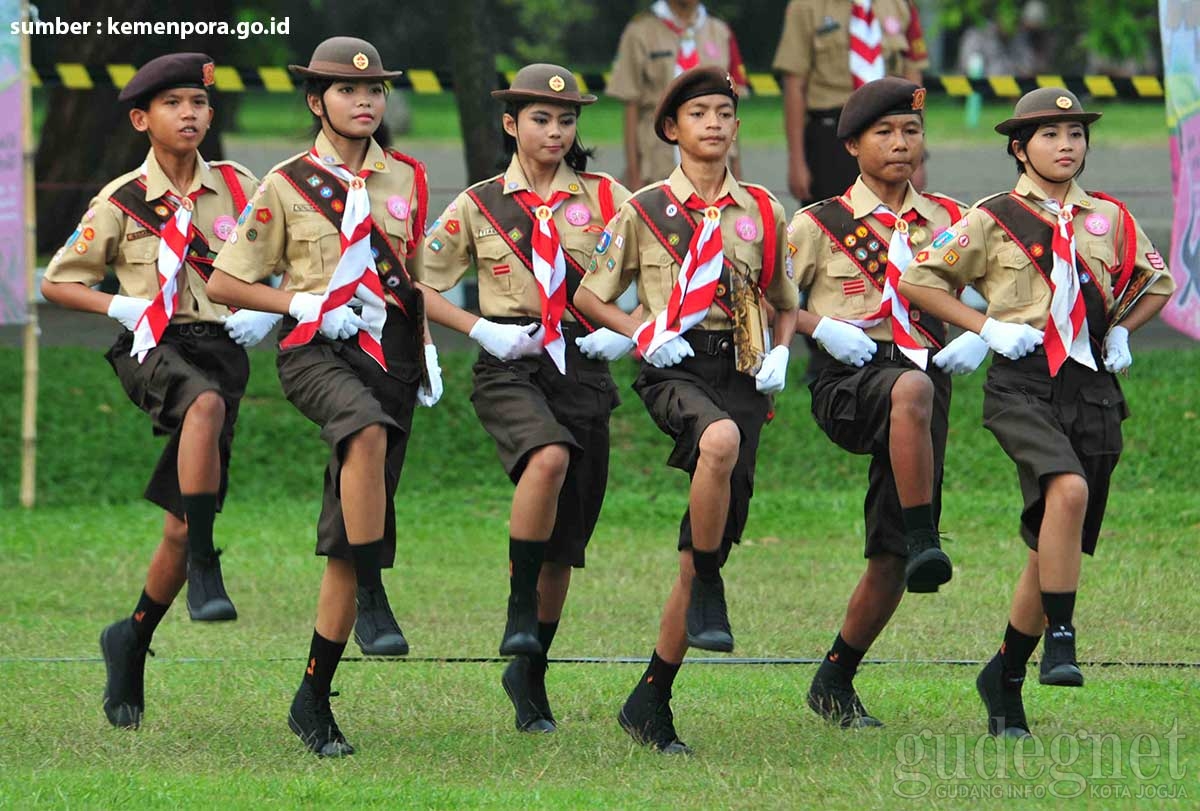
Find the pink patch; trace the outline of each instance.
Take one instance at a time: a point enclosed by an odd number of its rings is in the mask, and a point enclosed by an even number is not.
[[[217,238],[223,241],[227,240],[236,228],[236,221],[234,217],[227,215],[223,215],[216,218],[213,223],[213,231]]]
[[[576,203],[568,206],[565,211],[565,217],[569,223],[575,226],[585,226],[591,219],[591,213],[587,206],[581,203]]]
[[[735,226],[735,230],[739,237],[745,241],[751,241],[757,238],[758,234],[758,228],[754,221],[748,216],[743,216],[736,221]]]
[[[884,18],[883,27],[885,32],[891,35],[895,35],[900,34],[903,29],[902,23],[899,18],[892,16]]]
[[[716,43],[710,41],[705,43],[704,48],[707,56],[714,59],[718,58],[719,52]]]
[[[1108,233],[1110,229],[1110,221],[1102,215],[1093,213],[1088,215],[1085,220],[1085,228],[1088,233],[1099,236]]]
[[[1160,254],[1156,251],[1145,254],[1145,255],[1151,267],[1156,270],[1161,270],[1165,269],[1165,263]]]
[[[397,195],[388,198],[386,205],[389,214],[396,219],[401,220],[407,219],[409,215],[409,204],[406,199]]]
[[[970,243],[970,237],[966,234],[962,234],[957,238],[957,242],[960,247],[967,247]]]

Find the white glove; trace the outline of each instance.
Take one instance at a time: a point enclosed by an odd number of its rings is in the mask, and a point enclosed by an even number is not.
[[[877,344],[865,334],[863,330],[849,323],[823,316],[811,335],[822,347],[827,352],[837,360],[845,364],[860,367],[864,366],[877,351]]]
[[[1027,324],[1017,324],[997,321],[989,317],[978,334],[992,350],[1013,361],[1027,355],[1044,342],[1044,333]]]
[[[152,304],[151,300],[119,295],[113,295],[107,310],[107,315],[122,324],[127,329],[132,331],[147,308]]]
[[[521,357],[539,354],[543,350],[540,337],[541,325],[536,323],[523,326],[512,324],[499,324],[480,317],[468,333],[470,338],[478,342],[483,349],[500,360],[513,360]]]
[[[360,330],[367,329],[367,324],[345,304],[326,312],[321,318],[320,333],[330,340],[344,340],[353,336]],[[314,294],[302,293],[295,293],[289,303],[289,314],[299,322],[314,321],[320,312],[322,297]]]
[[[765,394],[772,394],[783,390],[785,386],[787,369],[790,353],[788,347],[782,346],[777,346],[770,351],[764,359],[761,367],[755,378],[756,387],[759,392]]]
[[[690,344],[680,336],[676,336],[646,356],[645,360],[657,368],[665,368],[673,366],[679,363],[686,357],[694,356],[694,352]]]
[[[636,345],[634,341],[621,334],[606,328],[600,328],[588,335],[576,338],[575,343],[585,357],[605,361],[614,361],[628,353]]]
[[[1129,368],[1132,363],[1132,357],[1129,346],[1129,333],[1127,328],[1120,326],[1114,326],[1108,332],[1104,341],[1104,368],[1111,373],[1123,372]]]
[[[243,309],[223,319],[223,326],[232,339],[241,346],[248,347],[258,344],[275,326],[283,318],[279,314]]]
[[[444,390],[443,382],[439,363],[437,350],[435,344],[424,344],[424,360],[429,380],[428,388],[423,384],[419,386],[417,393],[417,400],[420,405],[426,407],[433,407],[440,399]]]
[[[311,321],[316,319],[323,298],[317,295],[297,292],[293,294],[288,307],[289,314],[299,322]]]
[[[941,370],[952,375],[963,375],[973,373],[984,360],[989,350],[988,344],[974,332],[967,331],[950,342],[932,357],[932,362]]]

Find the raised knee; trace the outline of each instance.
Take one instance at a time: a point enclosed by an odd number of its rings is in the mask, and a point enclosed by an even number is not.
[[[931,414],[934,394],[933,382],[928,375],[915,371],[910,371],[900,375],[891,391],[892,415],[928,420]]]
[[[731,470],[738,459],[740,440],[740,432],[733,420],[720,420],[708,426],[702,434],[699,444],[700,458],[702,462],[717,468]]]
[[[541,479],[549,481],[561,481],[566,475],[570,460],[570,454],[565,445],[555,444],[541,447],[532,452],[526,466],[526,473],[530,473]]]
[[[1053,509],[1057,511],[1066,511],[1077,515],[1081,515],[1086,512],[1089,495],[1088,485],[1084,478],[1076,474],[1064,474],[1054,477],[1049,483],[1046,496],[1048,502],[1053,502]]]
[[[386,455],[387,431],[381,424],[371,424],[364,427],[351,436],[346,443],[347,456],[357,456],[366,455],[377,456],[380,460]]]
[[[208,390],[199,394],[188,408],[187,417],[193,419],[198,419],[211,424],[219,424],[223,422],[225,417],[225,401],[216,391]]]

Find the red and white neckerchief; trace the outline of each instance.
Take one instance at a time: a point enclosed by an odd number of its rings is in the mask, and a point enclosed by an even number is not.
[[[703,212],[702,223],[694,232],[666,306],[652,322],[644,323],[633,336],[643,358],[702,321],[714,301],[724,261],[723,242],[720,227],[721,209],[734,202],[729,194],[711,206],[693,193],[684,204],[687,209]]]
[[[207,190],[202,187],[182,198],[172,191],[168,191],[160,200],[175,207],[174,213],[164,224],[161,232],[157,259],[158,293],[135,324],[133,342],[130,354],[137,356],[139,363],[143,362],[147,353],[156,346],[178,307],[181,292],[179,274],[186,257],[191,238],[191,222],[195,200]],[[148,166],[143,164],[141,174],[144,180],[147,176]]]
[[[658,0],[651,7],[651,11],[673,32],[681,38],[676,53],[673,76],[677,76],[688,70],[699,66],[700,58],[696,45],[695,34],[707,23],[707,11],[703,4],[698,5],[692,23],[686,26],[679,22],[665,0]]]
[[[853,0],[848,31],[850,48],[849,64],[854,90],[871,81],[884,78],[885,68],[882,50],[882,33],[880,24],[873,11],[871,0]]]
[[[927,368],[928,351],[915,336],[909,317],[909,301],[898,292],[900,276],[912,261],[914,255],[909,240],[909,225],[920,217],[915,209],[911,209],[899,218],[885,206],[881,205],[872,212],[873,216],[892,231],[887,251],[887,260],[881,306],[875,313],[863,319],[847,320],[847,322],[864,329],[874,326],[886,320],[890,321],[893,341],[903,354],[923,370]]]
[[[345,165],[322,162],[314,147],[306,157],[313,164],[330,172],[349,186],[341,222],[340,237],[341,255],[323,295],[320,308],[314,320],[300,322],[280,345],[285,348],[306,344],[316,335],[325,313],[346,304],[356,296],[362,303],[361,317],[368,327],[356,334],[361,348],[386,370],[387,366],[381,344],[382,334],[387,315],[382,286],[370,243],[373,222],[365,180],[372,171],[365,167],[355,176]]]
[[[1057,217],[1051,245],[1053,263],[1050,277],[1052,292],[1049,315],[1044,335],[1044,342],[1051,377],[1055,376],[1068,357],[1093,370],[1097,369],[1090,346],[1085,303],[1076,266],[1076,245],[1073,224],[1074,205],[1061,206],[1055,199],[1042,201],[1043,206]]]
[[[565,258],[553,214],[570,195],[567,191],[557,190],[544,202],[532,189],[515,192],[518,202],[529,207],[538,222],[532,233],[532,271],[538,284],[543,329],[543,347],[561,373],[565,374],[566,363],[565,354],[566,341],[560,324],[567,305],[566,271]]]

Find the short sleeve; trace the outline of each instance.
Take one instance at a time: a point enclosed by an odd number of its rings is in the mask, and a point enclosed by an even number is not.
[[[434,223],[419,252],[421,265],[420,281],[442,293],[456,285],[472,264],[472,233],[469,220],[462,219],[472,210],[473,204],[465,193],[460,193]]]
[[[805,77],[812,71],[812,46],[814,34],[811,24],[811,17],[802,0],[793,0],[787,5],[783,29],[772,66],[774,71]]]
[[[91,286],[103,280],[110,266],[116,261],[125,226],[124,214],[103,198],[95,197],[90,203],[87,211],[72,234],[51,260],[45,273],[45,279],[53,283],[76,282]]]
[[[275,183],[279,182],[279,176],[273,173],[261,184],[243,212],[239,215],[237,227],[214,260],[214,267],[247,283],[255,283],[283,270],[287,240],[285,211]]]

